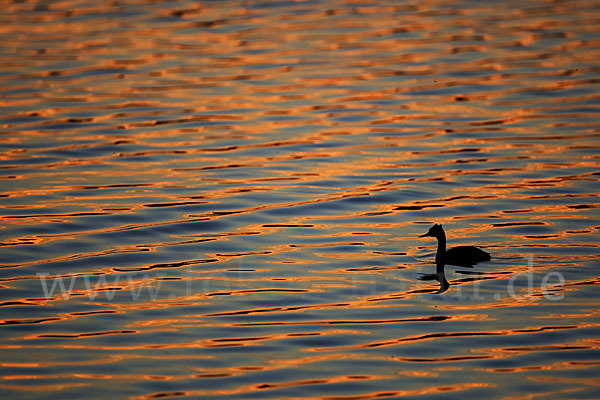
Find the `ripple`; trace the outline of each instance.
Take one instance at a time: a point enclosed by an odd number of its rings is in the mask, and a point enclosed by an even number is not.
[[[0,57],[0,180],[2,184],[0,222],[1,391],[14,398],[43,394],[58,397],[249,397],[347,399],[402,397],[478,396],[488,398],[535,396],[596,398],[597,311],[598,199],[600,133],[598,127],[598,1],[566,2],[539,1],[527,5],[376,2],[146,2],[128,4],[15,3],[5,4]],[[444,280],[434,274],[435,243],[417,238],[433,223],[444,224],[449,246],[476,245],[492,253],[492,261],[469,268],[446,266]]]

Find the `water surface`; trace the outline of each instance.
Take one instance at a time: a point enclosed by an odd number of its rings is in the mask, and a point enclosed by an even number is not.
[[[310,398],[333,399],[416,398],[598,398],[600,368],[598,294],[600,142],[600,4],[596,1],[475,2],[259,1],[139,2],[14,2],[4,5],[0,30],[0,169],[2,181],[0,221],[0,392],[11,398]],[[423,276],[434,271],[435,240],[417,238],[434,223],[444,224],[450,245],[475,244],[492,254],[492,261],[469,268],[446,266],[447,287]]]

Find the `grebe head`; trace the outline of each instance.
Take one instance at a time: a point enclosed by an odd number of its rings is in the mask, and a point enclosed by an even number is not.
[[[420,237],[427,237],[429,236],[438,238],[439,236],[444,235],[444,231],[441,224],[435,224],[430,228],[428,232],[424,234],[419,236]]]

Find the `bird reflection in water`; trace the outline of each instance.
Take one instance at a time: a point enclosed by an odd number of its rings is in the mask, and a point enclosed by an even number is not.
[[[418,237],[434,237],[438,240],[438,245],[435,259],[436,263],[436,274],[424,274],[418,278],[425,281],[436,280],[440,283],[440,288],[438,294],[446,291],[450,285],[445,276],[445,264],[467,267],[471,267],[480,262],[491,260],[490,254],[474,246],[459,246],[446,250],[446,237],[445,232],[441,224],[435,224],[424,234]]]
[[[434,274],[423,274],[417,279],[424,281],[436,280],[440,283],[440,287],[437,293],[435,294],[439,294],[443,293],[448,290],[448,289],[450,285],[445,276],[445,273],[443,269],[442,270],[437,272]]]

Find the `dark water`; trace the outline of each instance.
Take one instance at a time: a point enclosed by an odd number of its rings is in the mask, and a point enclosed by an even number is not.
[[[310,398],[333,399],[414,398],[600,398],[599,256],[600,104],[600,5],[598,1],[409,2],[329,1],[256,1],[157,2],[144,0],[127,2],[4,2],[0,31],[1,248],[0,253],[0,390],[6,398]],[[492,254],[492,261],[469,268],[446,266],[447,287],[422,275],[434,272],[435,240],[417,238],[434,223],[444,223],[450,245],[475,244]]]

